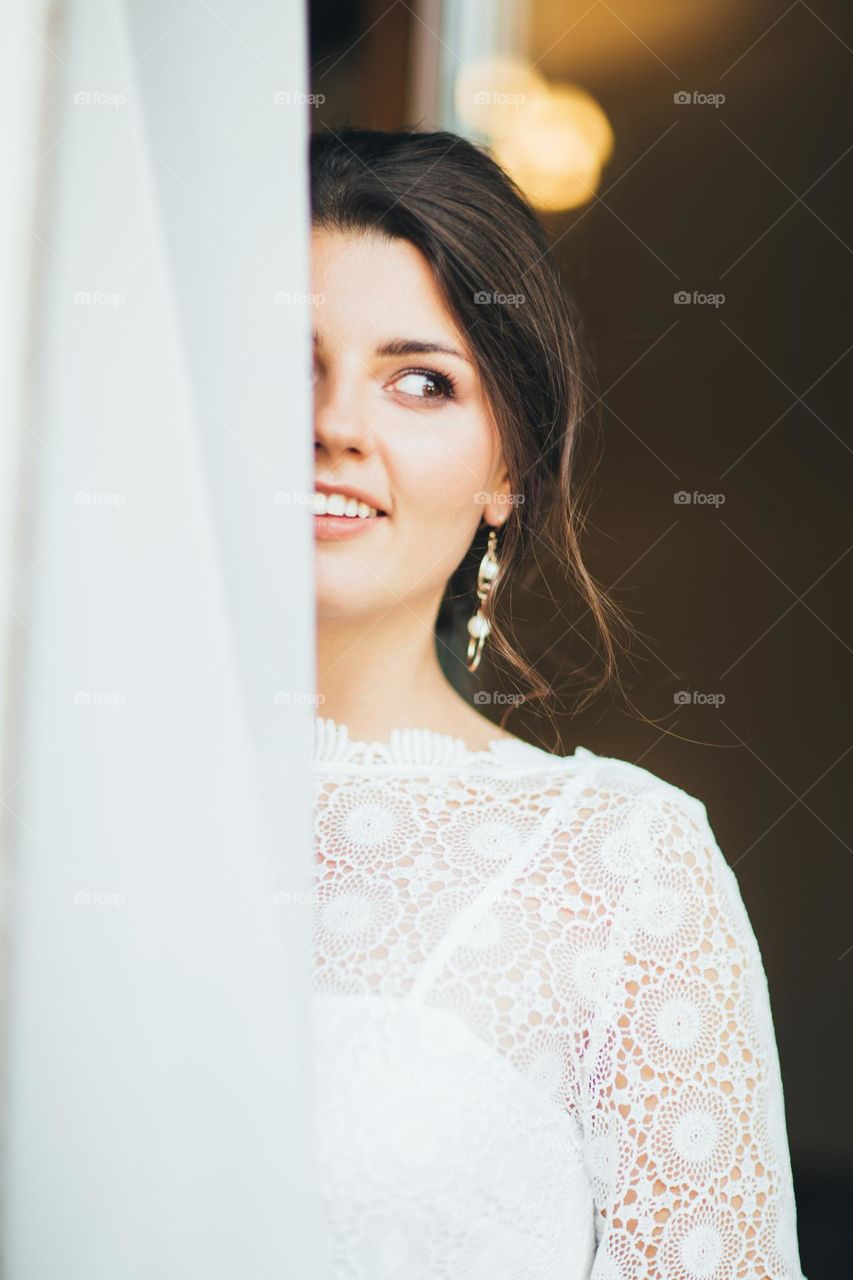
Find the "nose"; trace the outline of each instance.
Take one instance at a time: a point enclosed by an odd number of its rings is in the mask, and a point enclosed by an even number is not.
[[[373,435],[363,389],[358,382],[357,370],[351,370],[347,375],[328,371],[314,381],[314,421],[315,457],[321,455],[330,460],[349,453],[367,456],[373,449]]]

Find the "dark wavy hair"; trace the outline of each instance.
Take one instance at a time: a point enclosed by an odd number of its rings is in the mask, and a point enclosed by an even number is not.
[[[448,131],[345,129],[315,132],[309,140],[312,225],[335,231],[373,233],[410,242],[425,258],[472,354],[495,421],[510,478],[512,501],[499,544],[500,574],[485,607],[493,628],[487,649],[504,660],[523,686],[523,699],[554,709],[554,692],[533,665],[522,656],[501,610],[502,599],[517,579],[528,580],[538,567],[537,547],[553,550],[592,616],[604,654],[597,680],[593,672],[584,704],[615,676],[619,629],[631,632],[624,614],[593,579],[583,562],[579,541],[584,522],[581,487],[575,477],[578,444],[592,426],[600,427],[595,366],[582,318],[554,262],[543,226],[517,186],[485,150]],[[477,570],[486,545],[489,526],[482,522],[464,559],[449,580],[436,623],[439,658],[447,675],[459,689],[471,688],[462,660],[468,639],[466,625],[474,606]],[[482,305],[482,294],[516,296],[515,305]]]

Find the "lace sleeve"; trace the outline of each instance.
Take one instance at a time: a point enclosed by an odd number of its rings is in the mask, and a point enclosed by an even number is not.
[[[735,876],[722,856],[701,802],[673,788],[649,797],[635,797],[629,855],[631,871],[612,913],[606,981],[581,1072],[581,1109],[586,1163],[593,1183],[597,1250],[590,1280],[803,1280],[796,1236],[796,1217],[779,1060],[763,963]]]

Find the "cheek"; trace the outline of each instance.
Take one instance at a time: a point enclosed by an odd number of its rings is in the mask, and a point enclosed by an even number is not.
[[[449,577],[467,551],[483,515],[486,487],[491,478],[494,460],[488,426],[480,420],[465,420],[462,414],[454,414],[452,422],[448,414],[445,428],[427,425],[405,449],[397,449],[389,463],[395,502],[396,532],[409,555],[413,542],[424,538],[437,576]]]
[[[467,413],[458,408],[445,411],[435,411],[435,421],[420,422],[405,440],[398,433],[387,439],[387,463],[400,515],[414,515],[430,524],[457,523],[476,525],[482,512],[482,495],[492,477],[495,459],[495,445],[488,421],[480,411]],[[423,418],[429,419],[430,411],[424,411]]]

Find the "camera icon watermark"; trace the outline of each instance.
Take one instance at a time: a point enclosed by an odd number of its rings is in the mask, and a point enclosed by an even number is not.
[[[285,706],[300,705],[320,706],[326,701],[325,695],[308,691],[296,690],[278,690],[273,695],[272,699],[273,705]]]
[[[119,692],[110,692],[94,690],[76,690],[73,696],[73,703],[78,706],[103,706],[117,708],[125,705],[127,701],[127,695]]]
[[[527,101],[527,95],[520,93],[494,92],[486,90],[480,90],[472,95],[472,101],[476,105],[521,106]]]
[[[126,95],[122,93],[110,93],[98,90],[82,90],[74,93],[73,100],[75,105],[120,107],[125,105],[127,101]]]
[[[313,505],[315,500],[313,493],[308,493],[304,491],[290,490],[278,490],[273,496],[273,500],[276,505]]]
[[[696,90],[692,91],[676,91],[673,95],[674,105],[709,105],[717,109],[725,103],[726,95],[722,93],[711,93]]]
[[[93,890],[81,890],[74,893],[73,898],[74,904],[84,906],[123,906],[127,900],[127,895],[123,893],[110,893]]]
[[[500,493],[493,493],[486,491],[476,491],[473,496],[474,501],[479,505],[486,505],[492,503],[499,506],[501,505],[518,506],[523,505],[525,500],[525,495],[522,493],[512,493],[508,494]]]
[[[284,291],[277,291],[273,296],[273,305],[322,305],[326,300],[324,294],[307,294],[298,292]]]
[[[677,505],[698,505],[721,506],[726,501],[725,494],[715,493],[703,493],[696,491],[690,492],[681,490],[673,493],[673,502]]]
[[[307,93],[289,90],[278,90],[273,95],[273,101],[275,105],[319,106],[325,104],[326,98],[324,94],[316,93]]]
[[[718,708],[725,703],[727,697],[722,693],[706,693],[699,691],[693,691],[679,690],[673,696],[674,704],[678,706],[699,705]]]
[[[726,302],[726,295],[721,293],[706,293],[696,290],[692,291],[680,290],[673,295],[673,300],[676,305],[712,306],[718,308]]]
[[[127,495],[120,492],[106,492],[78,490],[73,494],[73,504],[79,506],[112,506],[119,507],[124,505],[127,500]]]
[[[512,306],[516,307],[525,304],[526,296],[520,293],[516,294],[507,294],[498,292],[481,290],[476,292],[473,296],[474,305],[491,305]]]
[[[107,293],[96,290],[79,290],[74,293],[73,298],[74,305],[81,306],[106,306],[119,307],[124,305],[126,301],[126,295],[122,293]]]
[[[526,696],[522,694],[513,694],[494,691],[479,690],[474,694],[473,703],[480,705],[520,706],[526,702]]]

